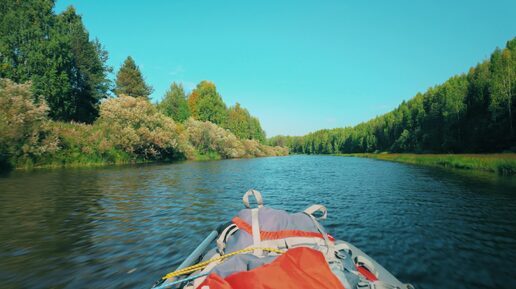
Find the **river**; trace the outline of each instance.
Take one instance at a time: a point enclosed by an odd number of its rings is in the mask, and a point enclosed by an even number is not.
[[[39,170],[28,172],[16,171],[0,176],[0,288],[148,288],[161,276],[170,271],[217,225],[229,220],[242,208],[241,196],[249,187],[262,191],[266,206],[299,211],[314,203],[324,204],[329,210],[328,219],[322,222],[332,235],[351,242],[366,252],[402,280],[422,289],[463,288],[516,288],[516,178],[413,166],[369,159],[325,156],[291,156],[284,157],[75,169]]]

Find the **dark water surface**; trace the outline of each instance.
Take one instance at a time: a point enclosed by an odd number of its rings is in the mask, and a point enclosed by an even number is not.
[[[403,281],[413,283],[418,288],[516,288],[516,180],[492,175],[480,175],[406,165],[367,159],[324,156],[292,156],[286,157],[104,168],[100,169],[76,169],[23,172],[14,172],[0,177],[0,288],[149,288],[155,280],[175,267],[211,229],[228,220],[242,208],[241,196],[249,187],[262,191],[267,205],[298,212],[313,203],[325,204],[329,210],[328,219],[323,223],[331,234],[353,243],[374,258]]]

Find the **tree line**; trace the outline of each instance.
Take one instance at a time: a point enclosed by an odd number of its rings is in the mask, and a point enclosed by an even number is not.
[[[108,78],[113,68],[107,65],[108,53],[97,39],[91,39],[80,17],[72,6],[57,15],[54,11],[55,0],[5,0],[0,3],[0,166],[18,166],[23,163],[38,164],[80,162],[123,162],[139,160],[155,160],[185,158],[192,159],[207,155],[226,158],[286,154],[284,149],[267,147],[264,143],[266,137],[258,119],[238,103],[228,108],[212,81],[202,81],[188,94],[181,84],[173,82],[161,101],[155,104],[151,103],[149,97],[154,89],[145,82],[144,76],[132,57],[128,56],[117,73],[114,82]]]
[[[229,107],[225,104],[214,83],[210,81],[204,80],[199,83],[188,95],[181,83],[172,82],[169,89],[165,93],[163,97],[156,105],[161,112],[170,117],[181,124],[191,117],[200,121],[208,121],[229,130],[234,134],[241,139],[253,139],[263,143],[266,139],[266,135],[258,119],[250,114],[248,110],[244,108],[238,103],[233,106]],[[116,79],[116,86],[115,93],[118,95],[126,95],[136,97],[142,97],[147,99],[154,89],[146,83],[140,70],[133,58],[129,56],[124,62],[117,74]]]
[[[143,97],[134,97],[122,94],[102,101],[99,107],[99,116],[92,124],[57,121],[48,118],[49,107],[45,101],[36,101],[30,83],[18,84],[6,79],[0,79],[0,168],[25,167],[98,165],[109,163],[128,163],[152,161],[165,161],[181,159],[215,159],[286,155],[289,151],[285,148],[265,145],[254,139],[241,139],[231,132],[211,122],[197,120],[191,117],[181,123],[174,120],[158,110],[158,108]]]
[[[143,75],[132,57],[127,57],[117,74],[115,84],[108,78],[113,69],[107,65],[108,53],[102,46],[98,39],[91,40],[81,18],[71,6],[58,15],[53,10],[55,0],[29,0],[23,1],[7,0],[0,3],[0,78],[6,78],[18,83],[31,81],[34,94],[37,98],[42,96],[49,107],[49,117],[54,120],[93,123],[98,116],[101,99],[109,98],[112,91],[116,96],[125,95],[148,98],[153,91],[152,87],[145,83]],[[209,121],[228,129],[241,138],[265,141],[265,133],[261,127],[259,120],[238,104],[228,108],[217,91],[215,85],[208,81],[203,81],[187,96],[181,84],[173,83],[158,106],[163,112],[177,121],[183,122],[190,116],[202,121]]]
[[[271,145],[288,146],[293,153],[320,154],[378,152],[454,153],[500,152],[506,150],[516,151],[515,117],[516,101],[516,37],[507,42],[505,48],[497,48],[488,59],[471,68],[468,73],[453,76],[444,83],[430,88],[425,93],[418,93],[411,99],[403,102],[393,111],[352,127],[319,130],[303,136],[277,136],[268,140]]]

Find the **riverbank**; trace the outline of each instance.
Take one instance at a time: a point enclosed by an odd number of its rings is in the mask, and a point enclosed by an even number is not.
[[[125,96],[123,95],[105,100],[100,105],[98,118],[92,123],[82,123],[51,120],[48,115],[48,107],[44,101],[36,102],[30,84],[18,84],[5,79],[0,79],[0,170],[66,167],[79,167],[154,162],[167,162],[185,160],[205,160],[287,155],[287,148],[269,146],[257,139],[250,139],[246,137],[239,137],[230,130],[209,121],[201,121],[192,117],[180,122],[164,114],[146,98]]]
[[[96,158],[91,158],[87,156],[79,156],[73,159],[67,158],[57,158],[48,160],[48,162],[39,163],[35,164],[30,161],[18,164],[14,167],[10,166],[0,167],[0,173],[7,172],[12,170],[29,171],[36,169],[51,169],[101,167],[146,164],[169,163],[174,163],[186,161],[202,162],[220,160],[226,159],[216,152],[203,153],[195,152],[193,157],[188,159],[154,160],[136,159],[132,159],[127,155],[120,151],[119,157],[106,159]],[[279,153],[274,155],[245,156],[232,159],[246,159],[276,156],[285,156],[289,153]]]
[[[335,154],[339,156],[357,157],[370,158],[389,161],[419,165],[469,170],[475,170],[496,173],[500,175],[516,175],[516,153],[490,154],[410,154],[408,153],[400,154],[378,153],[380,154],[366,153],[360,153],[356,154]]]

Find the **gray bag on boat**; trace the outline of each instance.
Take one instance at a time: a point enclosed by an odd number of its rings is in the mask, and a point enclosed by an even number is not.
[[[232,219],[232,223],[223,230],[217,240],[217,248],[209,251],[202,260],[204,261],[244,249],[252,249],[249,253],[236,255],[219,264],[215,262],[203,271],[215,273],[224,278],[236,272],[247,271],[271,262],[279,255],[263,249],[269,248],[285,250],[300,246],[313,248],[323,253],[330,268],[346,288],[356,288],[361,280],[360,275],[355,269],[355,265],[347,251],[339,252],[335,250],[334,238],[326,233],[318,221],[327,218],[327,209],[321,205],[312,205],[303,212],[291,213],[281,210],[264,207],[261,194],[255,190],[249,190],[243,197],[243,202],[246,208],[242,210]],[[257,207],[251,208],[249,200],[250,195],[256,199]],[[195,281],[193,288],[204,280],[203,278]]]

